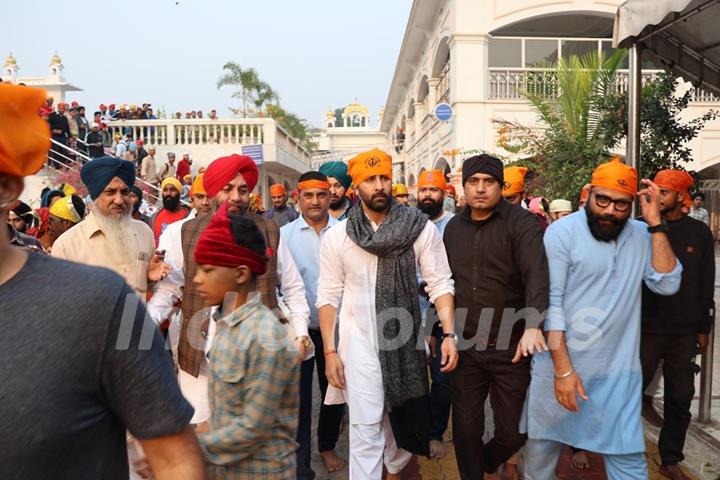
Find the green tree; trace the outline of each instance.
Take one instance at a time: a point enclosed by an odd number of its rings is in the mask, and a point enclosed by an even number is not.
[[[560,59],[554,67],[548,70],[530,74],[524,95],[536,110],[545,129],[534,145],[534,154],[536,166],[533,170],[542,174],[536,176],[535,181],[545,194],[552,198],[574,198],[586,182],[595,166],[618,141],[614,136],[608,136],[606,130],[599,128],[602,118],[602,99],[611,92],[616,82],[617,69],[626,55],[625,51],[616,51],[610,56],[594,53]]]
[[[308,151],[313,152],[316,146],[312,140],[310,132],[311,127],[307,121],[292,113],[286,110],[278,104],[270,104],[266,106],[266,115],[274,120],[291,136],[300,142]]]
[[[229,108],[233,113],[242,115],[244,118],[248,116],[248,105],[251,104],[255,105],[256,111],[260,111],[265,104],[274,101],[278,101],[278,96],[268,83],[260,79],[258,72],[253,68],[243,68],[235,62],[227,62],[223,67],[224,73],[219,79],[217,83],[218,90],[224,86],[241,87],[231,95],[242,100],[242,108]]]
[[[641,94],[640,122],[641,148],[641,178],[651,178],[661,169],[684,169],[684,165],[692,160],[692,152],[688,145],[689,141],[696,137],[707,122],[717,117],[719,111],[711,109],[699,117],[686,121],[682,120],[682,112],[689,106],[693,96],[693,88],[687,89],[682,95],[678,95],[679,78],[675,74],[663,72],[643,86]],[[615,93],[600,100],[603,116],[601,128],[617,138],[617,143],[625,137],[628,129],[627,120],[627,110],[628,100],[627,93]]]

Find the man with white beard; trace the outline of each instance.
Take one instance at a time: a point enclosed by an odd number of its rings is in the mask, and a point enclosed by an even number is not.
[[[144,223],[131,217],[132,205],[130,188],[135,183],[135,169],[133,163],[107,156],[95,159],[81,168],[81,178],[85,184],[94,203],[94,207],[86,219],[63,234],[53,246],[52,256],[84,264],[108,268],[121,275],[144,299],[149,283],[163,279],[171,269],[164,262],[164,253],[155,251],[155,243],[152,230]]]

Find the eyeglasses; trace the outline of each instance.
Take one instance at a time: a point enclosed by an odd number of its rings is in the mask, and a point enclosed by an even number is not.
[[[615,210],[619,212],[624,212],[631,208],[633,202],[632,201],[620,199],[621,200],[615,200],[607,196],[603,195],[596,194],[594,196],[596,205],[601,208],[606,208],[613,204]]]

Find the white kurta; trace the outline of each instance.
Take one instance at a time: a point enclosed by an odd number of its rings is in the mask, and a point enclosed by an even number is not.
[[[351,424],[374,424],[382,422],[385,414],[382,377],[378,354],[375,302],[375,297],[378,257],[367,252],[355,244],[346,233],[346,219],[328,230],[323,238],[320,250],[320,276],[316,304],[318,308],[328,305],[338,308],[342,299],[339,315],[339,343],[337,353],[344,366],[346,389],[341,391],[329,385],[325,401],[326,404],[348,403]],[[432,301],[445,294],[454,294],[454,283],[441,236],[433,223],[428,221],[413,245],[418,270],[427,283],[427,291]],[[373,229],[377,231],[377,225],[371,222]]]

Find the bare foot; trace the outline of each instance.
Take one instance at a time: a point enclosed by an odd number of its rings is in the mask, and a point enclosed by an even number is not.
[[[516,464],[512,463],[505,463],[502,470],[500,477],[501,480],[519,480],[520,476]]]
[[[335,473],[343,469],[346,465],[344,460],[340,458],[334,450],[329,451],[321,452],[321,455],[325,464],[328,473]]]
[[[663,419],[654,407],[652,397],[650,397],[643,395],[642,410],[642,417],[649,423],[657,428],[662,428],[664,421]]]
[[[429,445],[430,453],[430,457],[438,459],[443,458],[447,453],[447,448],[443,442],[436,440],[430,440]]]
[[[573,454],[571,458],[571,463],[574,468],[578,470],[582,470],[589,469],[591,466],[589,458],[584,450],[579,450]]]
[[[690,480],[680,468],[678,465],[661,465],[659,471],[662,476],[669,478],[673,480]]]

